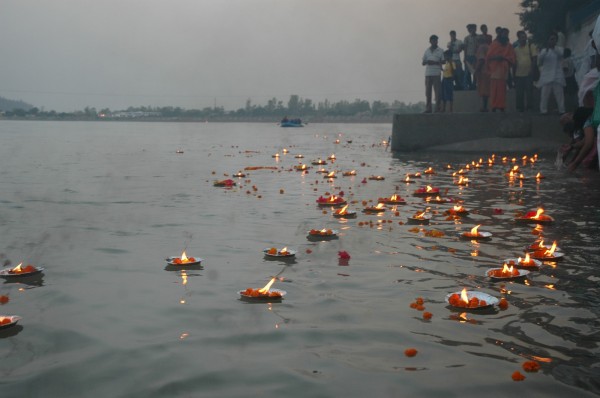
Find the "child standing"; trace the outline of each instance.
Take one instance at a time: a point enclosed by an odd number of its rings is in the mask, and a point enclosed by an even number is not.
[[[444,65],[442,77],[442,92],[441,97],[442,103],[442,107],[441,111],[446,113],[446,106],[448,103],[448,112],[453,113],[453,101],[454,81],[454,77],[456,65],[452,59],[452,51],[448,50],[444,52],[444,55],[446,62]]]

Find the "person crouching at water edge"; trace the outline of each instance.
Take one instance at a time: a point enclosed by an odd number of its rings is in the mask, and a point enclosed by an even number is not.
[[[422,61],[422,65],[426,66],[425,70],[426,106],[425,113],[432,113],[432,89],[435,95],[436,107],[436,112],[439,112],[441,108],[440,94],[441,88],[441,80],[440,76],[442,71],[442,66],[444,63],[444,51],[438,47],[438,35],[431,35],[429,39],[430,47],[425,50]]]

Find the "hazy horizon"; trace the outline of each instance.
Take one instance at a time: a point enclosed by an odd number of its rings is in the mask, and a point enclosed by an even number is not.
[[[0,45],[4,60],[0,64],[0,96],[15,100],[22,100],[45,110],[67,111],[80,110],[86,107],[122,109],[132,106],[177,106],[188,109],[200,109],[217,105],[229,110],[243,107],[249,98],[253,104],[264,104],[273,97],[286,103],[292,93],[317,102],[327,99],[334,102],[353,99],[412,102],[424,100],[422,56],[431,34],[440,36],[440,47],[446,47],[449,31],[454,29],[461,40],[466,34],[467,23],[487,24],[491,34],[496,26],[507,26],[511,31],[511,39],[519,28],[519,0],[457,0],[451,1],[423,0],[416,4],[401,0],[354,1],[350,0],[184,0],[73,1],[67,0],[5,0],[0,7],[0,33],[4,39]]]

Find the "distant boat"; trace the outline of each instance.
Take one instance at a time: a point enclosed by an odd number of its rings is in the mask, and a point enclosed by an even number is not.
[[[301,120],[302,119],[291,119],[283,118],[280,123],[280,127],[304,127],[304,125]]]

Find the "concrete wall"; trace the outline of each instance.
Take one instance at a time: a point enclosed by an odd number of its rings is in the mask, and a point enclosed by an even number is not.
[[[392,150],[401,152],[425,150],[455,150],[493,152],[502,150],[507,151],[516,150],[520,148],[532,148],[538,150],[554,150],[561,143],[568,142],[568,137],[561,130],[557,115],[542,115],[526,113],[435,113],[431,114],[396,114],[393,119]]]
[[[555,102],[550,100],[548,110],[554,114],[541,115],[537,112],[515,112],[514,90],[509,90],[507,97],[507,113],[480,112],[480,99],[476,91],[456,91],[454,99],[454,113],[410,114],[395,114],[393,119],[392,150],[399,152],[417,151],[490,152],[504,151],[517,152],[525,149],[538,152],[554,152],[561,143],[569,142],[569,137],[562,132]],[[576,108],[576,99],[565,101],[566,110],[571,111]]]

